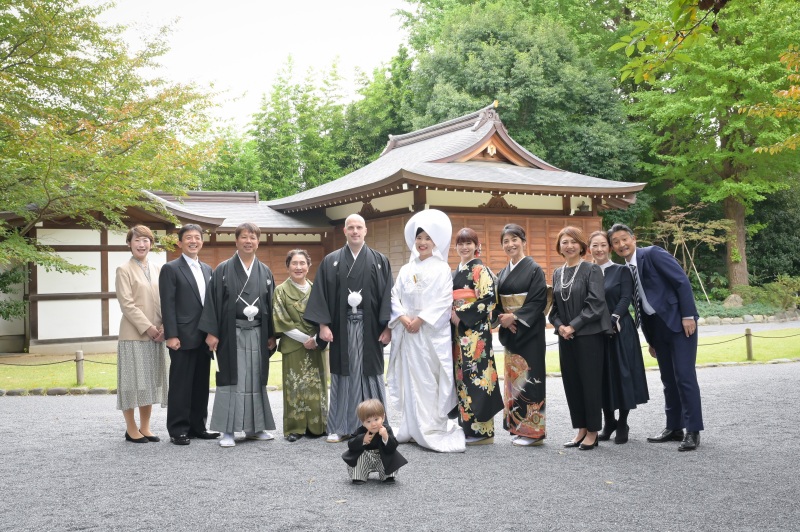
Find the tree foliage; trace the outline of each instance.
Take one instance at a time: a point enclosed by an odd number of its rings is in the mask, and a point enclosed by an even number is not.
[[[717,16],[729,0],[671,0],[667,3],[646,0],[630,2],[627,12],[632,15],[632,30],[620,36],[619,41],[610,47],[609,51],[622,50],[630,61],[621,68],[621,82],[631,77],[635,83],[641,83],[652,79],[674,62],[686,63],[691,61],[691,56],[685,52],[704,40],[707,35],[719,31]],[[646,18],[635,17],[642,10],[648,13]]]
[[[142,189],[158,189],[180,193],[194,183],[194,172],[207,156],[207,145],[197,141],[205,131],[209,98],[195,88],[171,83],[152,75],[144,75],[157,69],[157,58],[165,52],[166,30],[143,44],[141,51],[131,52],[119,36],[123,28],[103,26],[96,17],[110,6],[90,7],[76,0],[21,1],[0,3],[0,204],[7,215],[0,219],[0,267],[11,267],[30,262],[63,271],[80,271],[29,236],[38,223],[69,219],[92,228],[123,225],[123,215],[132,204],[154,209],[155,205],[141,195]]]
[[[311,68],[302,82],[295,81],[293,61],[289,58],[274,83],[269,93],[263,97],[261,108],[254,116],[250,137],[254,139],[260,162],[260,180],[255,187],[264,192],[267,198],[284,197],[322,184],[345,174],[343,165],[345,138],[344,106],[341,91],[341,79],[335,63],[321,79]]]
[[[414,96],[410,83],[413,61],[406,46],[402,46],[388,64],[374,70],[371,78],[362,77],[359,92],[359,98],[347,106],[345,116],[345,133],[347,141],[345,156],[345,167],[348,172],[353,171],[375,160],[385,147],[389,134],[401,134],[409,131],[410,125],[406,120],[406,116],[411,106]]]
[[[644,167],[679,201],[698,200],[722,203],[725,217],[735,224],[734,238],[728,243],[726,260],[731,285],[748,284],[745,215],[769,194],[785,188],[785,177],[800,170],[800,163],[796,156],[779,155],[771,156],[755,153],[752,148],[786,138],[791,132],[791,126],[774,121],[767,122],[738,113],[738,108],[763,101],[783,84],[783,69],[770,50],[800,41],[800,27],[795,6],[778,0],[760,0],[750,5],[731,3],[719,15],[719,32],[694,46],[692,52],[695,60],[691,65],[673,64],[672,69],[633,94],[636,101],[630,109],[640,121],[640,142],[647,146],[654,161]]]
[[[767,152],[771,154],[776,154],[788,150],[797,150],[800,146],[800,46],[790,45],[788,50],[780,56],[780,60],[786,67],[788,72],[787,77],[789,89],[776,90],[774,94],[778,101],[774,103],[759,103],[752,106],[740,108],[740,112],[746,112],[750,115],[790,121],[795,124],[794,132],[786,138],[768,146],[760,146],[754,149],[758,152]]]
[[[444,14],[440,22],[440,38],[416,55],[417,66],[410,79],[413,97],[408,119],[416,129],[480,109],[496,99],[500,102],[501,116],[512,137],[535,154],[563,169],[611,179],[622,179],[632,177],[637,148],[628,134],[620,100],[609,78],[598,71],[571,40],[567,31],[552,19],[531,16],[515,1],[508,0],[455,8]]]

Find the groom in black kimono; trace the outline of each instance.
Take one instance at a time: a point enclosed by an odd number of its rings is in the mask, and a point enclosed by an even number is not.
[[[375,398],[385,404],[384,367],[383,347],[391,341],[391,333],[387,326],[390,318],[392,277],[390,264],[386,256],[368,247],[364,241],[367,231],[364,218],[354,213],[345,220],[344,233],[348,242],[344,247],[327,255],[319,267],[304,316],[306,320],[320,326],[319,338],[330,343],[330,367],[331,379],[329,409],[327,418],[328,442],[334,443],[348,439],[361,425],[356,413],[357,405],[367,399]]]

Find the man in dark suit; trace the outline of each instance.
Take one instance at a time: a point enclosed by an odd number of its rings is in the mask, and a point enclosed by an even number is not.
[[[697,312],[689,279],[675,258],[662,248],[655,246],[636,248],[636,239],[631,229],[622,224],[615,224],[608,232],[609,240],[615,252],[625,260],[634,277],[634,302],[637,326],[640,322],[652,356],[657,358],[665,394],[666,428],[658,435],[648,438],[649,442],[681,441],[679,451],[695,450],[700,444],[700,432],[703,428],[700,392],[695,367],[697,348]]]
[[[220,434],[205,430],[208,413],[210,354],[205,342],[205,335],[197,328],[202,313],[206,287],[213,271],[210,266],[198,260],[198,254],[203,245],[202,227],[194,224],[186,224],[179,231],[177,244],[183,255],[161,267],[159,286],[164,332],[171,361],[168,399],[167,426],[173,445],[189,445],[190,438],[213,439]]]

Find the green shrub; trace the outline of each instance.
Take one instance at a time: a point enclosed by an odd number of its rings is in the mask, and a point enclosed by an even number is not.
[[[759,303],[746,304],[742,307],[738,308],[725,308],[721,302],[714,302],[708,303],[704,301],[696,301],[696,305],[698,310],[698,314],[702,317],[716,316],[722,318],[730,318],[741,317],[745,315],[772,315],[781,311],[781,307]]]
[[[800,277],[793,277],[786,275],[779,275],[777,281],[772,283],[768,283],[760,287],[756,286],[735,286],[732,292],[741,296],[745,305],[755,303],[773,306],[783,310],[797,306],[798,300],[798,292],[800,292]]]

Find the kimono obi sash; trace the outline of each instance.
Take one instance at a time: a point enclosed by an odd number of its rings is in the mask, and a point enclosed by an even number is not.
[[[506,313],[511,313],[515,312],[520,309],[523,305],[527,296],[527,293],[523,293],[521,294],[500,295],[499,297],[503,308]]]
[[[474,289],[464,288],[460,288],[462,289],[453,290],[453,307],[457,309],[461,307],[466,304],[475,302],[477,299]]]

